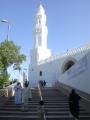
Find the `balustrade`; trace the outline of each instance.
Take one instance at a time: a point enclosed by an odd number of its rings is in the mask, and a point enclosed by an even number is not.
[[[39,65],[53,61],[60,58],[64,58],[64,57],[77,54],[81,52],[82,53],[87,50],[90,50],[90,43],[87,44],[78,48],[75,48],[67,51],[63,53],[58,55],[54,55],[46,59],[39,62],[38,61],[38,65]]]

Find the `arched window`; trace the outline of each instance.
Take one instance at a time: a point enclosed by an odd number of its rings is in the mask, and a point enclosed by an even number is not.
[[[68,61],[64,66],[63,70],[63,74],[65,72],[72,67],[75,63],[74,61]]]

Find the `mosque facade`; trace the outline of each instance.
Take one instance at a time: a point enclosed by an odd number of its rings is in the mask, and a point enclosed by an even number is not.
[[[64,84],[80,90],[86,93],[90,94],[90,87],[89,89],[90,81],[89,77],[90,65],[89,61],[90,59],[90,43],[80,46],[82,47],[72,49],[65,52],[58,55],[53,55],[52,51],[48,48],[47,49],[47,44],[48,28],[46,24],[46,17],[45,10],[42,4],[40,4],[36,14],[35,20],[34,31],[34,45],[30,52],[30,62],[28,74],[28,79],[32,87],[33,86],[37,86],[39,81],[41,80],[45,80],[47,84],[47,86],[53,86],[57,83],[60,84]]]

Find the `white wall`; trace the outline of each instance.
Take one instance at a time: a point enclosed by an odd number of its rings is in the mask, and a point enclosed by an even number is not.
[[[88,53],[81,59],[73,66],[66,72],[61,76],[59,78],[60,83],[62,83],[70,86],[77,89],[89,94],[90,94],[90,52]]]
[[[59,78],[62,74],[62,68],[65,62],[71,59],[75,59],[77,61],[82,58],[85,54],[86,52],[81,53],[80,51],[77,55],[76,52],[74,55],[74,53],[67,55],[68,54],[64,55],[64,57],[61,56],[56,59],[51,60],[53,59],[50,60],[52,61],[48,60],[45,60],[43,63],[36,66],[37,65],[33,66],[30,66],[29,75],[29,80],[31,84],[31,86],[37,86],[38,81],[40,80],[44,80],[46,81],[48,86],[49,86],[53,85],[55,81],[59,79]],[[39,75],[40,71],[42,71],[42,76]]]

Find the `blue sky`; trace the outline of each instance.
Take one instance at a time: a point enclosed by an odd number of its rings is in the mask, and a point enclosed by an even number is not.
[[[44,5],[47,17],[48,35],[48,48],[49,48],[55,53],[60,53],[72,48],[78,47],[90,41],[90,0],[43,0]],[[5,19],[9,20],[11,25],[10,37],[11,41],[12,39],[16,44],[21,46],[21,52],[25,54],[27,56],[27,60],[25,64],[22,66],[27,67],[30,61],[30,56],[29,58],[30,53],[30,49],[33,48],[33,40],[34,42],[33,36],[34,18],[36,14],[39,3],[40,0],[0,0],[0,19],[4,18]],[[7,32],[7,26],[5,23],[1,23],[0,21],[0,42],[4,40],[6,36]]]

